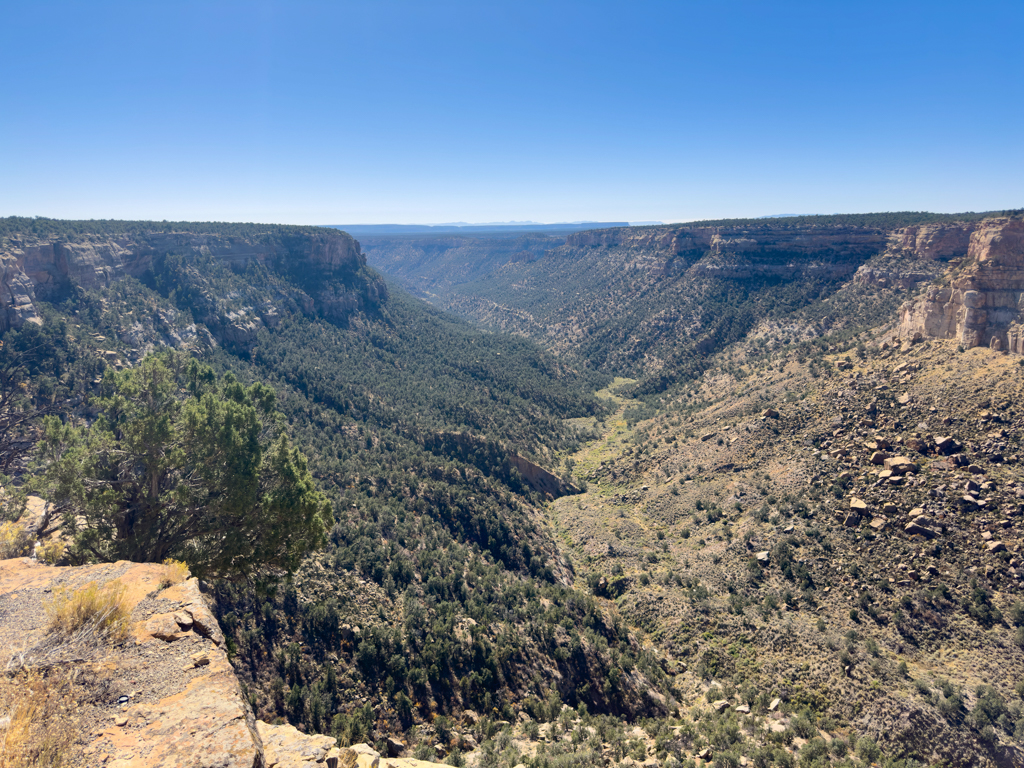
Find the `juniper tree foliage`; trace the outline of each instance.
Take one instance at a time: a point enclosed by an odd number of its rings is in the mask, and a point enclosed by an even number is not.
[[[322,545],[332,520],[328,503],[315,487],[304,455],[288,441],[282,416],[275,409],[275,391],[259,382],[245,388],[230,372],[218,380],[211,368],[176,352],[146,357],[138,367],[120,372],[107,371],[95,402],[99,415],[91,426],[69,426],[56,417],[47,417],[39,453],[47,468],[44,477],[47,493],[63,514],[64,530],[71,533],[73,557],[80,560],[159,562],[167,558],[183,559],[197,576],[235,578],[266,570],[294,571],[305,553]]]

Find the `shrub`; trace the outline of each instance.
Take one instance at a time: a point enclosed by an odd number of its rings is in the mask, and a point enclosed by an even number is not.
[[[833,755],[840,759],[845,757],[849,749],[849,745],[847,741],[841,738],[835,738],[831,743],[830,748]]]
[[[6,521],[0,524],[0,560],[27,556],[30,552],[32,539],[23,526],[15,522]]]
[[[7,712],[10,718],[0,738],[0,766],[13,768],[66,765],[73,756],[76,732],[70,722],[77,706],[72,686],[66,674],[55,670],[46,675],[33,670],[19,673],[0,684],[0,710]]]
[[[182,582],[189,578],[190,574],[188,567],[184,562],[169,558],[163,561],[164,572],[160,582],[160,588],[165,589],[169,587]]]
[[[856,751],[861,760],[868,763],[875,762],[880,758],[881,752],[875,741],[868,737],[864,737],[857,740]]]
[[[806,739],[810,739],[817,735],[817,730],[808,717],[806,713],[801,713],[791,721],[791,726],[798,737]]]
[[[54,538],[47,541],[39,546],[36,550],[36,556],[39,561],[46,564],[55,565],[64,557],[66,546],[65,542],[59,539]]]
[[[124,638],[128,632],[130,611],[127,601],[125,584],[114,581],[101,586],[94,581],[75,591],[68,587],[55,588],[52,598],[44,605],[49,622],[47,632],[67,637],[80,632],[94,633],[97,637],[115,642]]]
[[[813,738],[799,750],[799,760],[800,766],[816,766],[820,764],[828,765],[828,746],[824,740],[819,737]]]

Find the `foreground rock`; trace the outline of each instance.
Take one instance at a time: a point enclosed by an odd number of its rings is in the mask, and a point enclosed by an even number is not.
[[[3,663],[29,667],[60,665],[72,675],[96,680],[96,693],[79,706],[77,747],[86,764],[102,764],[110,768],[168,768],[172,766],[251,767],[264,765],[263,747],[255,722],[222,645],[224,640],[195,578],[161,590],[167,571],[166,566],[123,562],[81,567],[50,567],[26,558],[0,561],[0,648],[6,649]],[[131,626],[125,638],[112,644],[95,639],[58,644],[47,631],[45,603],[61,587],[75,590],[90,584],[123,586]]]

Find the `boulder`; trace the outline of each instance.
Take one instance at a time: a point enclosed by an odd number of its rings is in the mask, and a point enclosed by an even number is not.
[[[185,635],[175,618],[176,614],[168,613],[154,615],[147,620],[144,626],[145,633],[155,638],[168,642],[172,642]]]
[[[925,453],[927,450],[927,445],[923,439],[914,437],[915,438],[910,438],[905,442],[905,446],[910,450],[920,453]]]
[[[853,497],[849,503],[850,509],[858,514],[867,510],[868,506],[867,502],[859,498]]]
[[[894,474],[901,475],[918,472],[918,465],[906,456],[894,456],[884,460],[884,466]]]
[[[904,528],[905,532],[909,535],[921,535],[927,538],[932,538],[939,535],[938,531],[932,529],[920,524],[916,520],[907,524]]]
[[[380,754],[374,750],[367,744],[362,743],[339,749],[337,768],[379,768],[380,764]]]
[[[290,724],[272,725],[257,720],[257,730],[263,743],[266,768],[303,768],[310,764],[325,764],[329,755],[336,751],[336,738],[323,735],[306,735]]]
[[[889,458],[889,454],[883,451],[874,451],[870,457],[870,462],[875,465],[882,465],[885,460]]]
[[[987,551],[991,553],[996,553],[1006,551],[1005,544],[1001,541],[990,541],[987,545]]]

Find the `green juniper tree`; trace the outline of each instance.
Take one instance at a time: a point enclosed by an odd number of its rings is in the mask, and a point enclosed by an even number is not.
[[[135,369],[106,373],[96,404],[100,417],[89,427],[72,427],[54,416],[46,418],[39,454],[46,467],[43,479],[47,494],[60,510],[75,560],[160,562],[169,557],[185,561],[196,575],[208,577],[242,577],[260,570],[294,571],[305,553],[322,544],[331,521],[329,504],[315,487],[304,456],[288,442],[273,390],[259,382],[246,388],[230,373],[218,380],[211,369],[178,352],[149,356]]]

